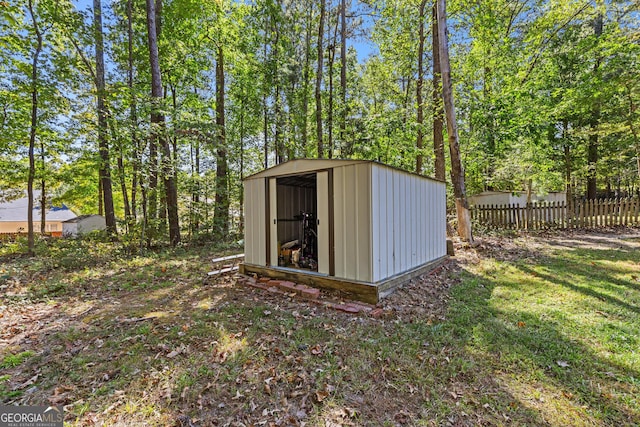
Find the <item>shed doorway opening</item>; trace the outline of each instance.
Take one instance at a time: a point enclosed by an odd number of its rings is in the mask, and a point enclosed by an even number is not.
[[[277,240],[278,266],[303,269],[314,271],[318,271],[318,220],[317,216],[318,206],[317,177],[316,173],[276,178],[277,234]]]
[[[324,171],[270,178],[269,182],[270,228],[270,265],[274,266],[299,269],[326,274],[330,273],[329,258],[329,185],[328,172]]]

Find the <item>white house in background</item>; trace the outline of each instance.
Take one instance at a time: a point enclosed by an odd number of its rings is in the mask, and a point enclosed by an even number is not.
[[[99,215],[82,215],[71,219],[67,220],[62,223],[62,234],[66,237],[76,237],[80,235],[88,233],[95,230],[106,230],[106,221],[104,217]]]
[[[0,202],[0,234],[8,234],[27,233],[28,227],[28,197],[23,197],[10,201]],[[58,237],[62,236],[62,222],[77,216],[76,214],[63,204],[62,206],[50,206],[45,213],[45,231],[53,236]],[[41,211],[39,203],[39,192],[34,192],[33,224],[34,232],[39,233],[40,231]]]
[[[486,191],[469,197],[469,203],[471,206],[482,205],[507,205],[509,204],[524,207],[527,201],[527,196],[526,192],[492,191]],[[550,192],[547,194],[532,194],[532,202],[566,202],[566,192]]]

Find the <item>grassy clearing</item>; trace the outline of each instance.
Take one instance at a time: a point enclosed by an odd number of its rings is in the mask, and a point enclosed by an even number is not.
[[[640,423],[640,254],[640,239],[585,235],[485,239],[481,248],[459,252],[456,262],[438,274],[398,292],[384,302],[385,316],[379,319],[348,315],[311,304],[237,286],[231,277],[203,284],[211,257],[228,253],[194,247],[133,257],[104,249],[101,262],[86,256],[74,264],[55,262],[61,255],[55,250],[35,261],[7,257],[0,267],[6,274],[0,321],[2,328],[0,361],[11,361],[0,369],[0,400],[4,403],[54,403],[66,405],[68,425],[179,425],[188,418],[197,425],[251,425],[263,422],[279,425],[505,425],[632,425]],[[75,253],[77,249],[71,246],[60,251]]]

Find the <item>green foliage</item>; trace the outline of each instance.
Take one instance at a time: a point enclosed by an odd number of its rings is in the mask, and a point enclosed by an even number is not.
[[[449,2],[451,59],[463,161],[470,193],[487,189],[520,190],[531,181],[534,191],[564,190],[570,184],[575,195],[582,196],[588,172],[587,149],[590,138],[597,134],[599,159],[596,164],[599,191],[629,195],[640,190],[637,159],[640,154],[640,50],[637,38],[638,3],[629,0],[597,2],[559,1],[456,0]],[[188,237],[201,241],[212,235],[218,148],[226,151],[229,165],[228,184],[219,189],[231,198],[232,230],[239,232],[243,177],[275,164],[276,152],[282,160],[316,156],[315,84],[319,14],[317,2],[276,2],[272,0],[199,2],[191,0],[163,1],[159,47],[166,95],[160,106],[167,119],[166,135],[175,151],[172,162],[177,177],[181,223]],[[432,103],[430,13],[425,17],[424,133],[426,137],[422,153],[416,152],[416,97],[419,1],[378,0],[370,2],[347,1],[347,38],[345,103],[340,89],[341,42],[338,2],[327,2],[321,96],[325,146],[331,133],[334,157],[373,159],[412,171],[418,154],[425,156],[425,173],[433,171],[431,120]],[[36,180],[44,179],[50,195],[82,214],[99,212],[97,133],[93,71],[92,10],[80,10],[70,1],[36,0],[34,10],[45,37],[40,61]],[[144,4],[136,0],[117,0],[105,6],[105,38],[108,69],[106,94],[115,208],[129,250],[165,241],[167,228],[162,215],[144,220],[143,204],[153,193],[150,180],[155,168],[150,155],[150,77]],[[0,171],[0,190],[26,188],[31,63],[34,50],[34,31],[24,0],[0,5]],[[215,72],[218,47],[225,57],[225,147],[218,147],[220,131],[216,126]],[[603,14],[603,33],[596,37],[593,26],[596,15]],[[125,218],[125,201],[132,205],[135,191],[134,218]],[[131,9],[132,40],[128,36],[128,5]],[[156,194],[164,192],[161,175]],[[356,49],[370,49],[366,59]],[[332,75],[328,65],[333,57]]]

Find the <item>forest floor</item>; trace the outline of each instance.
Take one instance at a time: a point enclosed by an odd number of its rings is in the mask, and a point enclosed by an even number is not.
[[[204,282],[212,257],[235,252],[195,247],[153,252],[135,257],[122,253],[113,243],[60,241],[46,244],[35,259],[10,254],[17,248],[1,245],[0,276],[0,404],[64,405],[68,426],[244,426],[565,425],[640,425],[640,230],[626,229],[599,233],[551,233],[480,237],[477,248],[457,248],[456,256],[439,271],[407,285],[382,302],[383,315],[348,314],[300,299],[238,285],[233,275]]]

